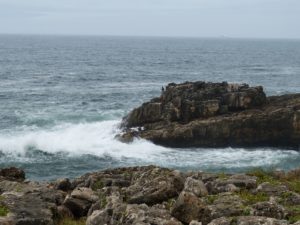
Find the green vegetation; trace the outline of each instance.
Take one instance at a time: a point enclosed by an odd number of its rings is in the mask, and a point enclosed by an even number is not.
[[[171,210],[171,209],[174,205],[176,201],[174,198],[170,198],[172,199],[168,199],[168,201],[166,203],[166,208],[167,210]]]
[[[300,193],[300,171],[291,172],[284,176],[280,177],[275,177],[273,173],[274,172],[266,171],[265,171],[261,169],[257,169],[252,171],[246,174],[253,176],[255,176],[258,178],[257,183],[260,184],[264,182],[268,182],[271,184],[276,185],[285,184],[290,190],[295,192]]]
[[[243,216],[250,216],[251,212],[251,209],[249,207],[245,207],[243,211]]]
[[[224,172],[220,173],[219,172],[218,177],[219,179],[224,180],[228,178],[228,174],[227,176]]]
[[[86,223],[86,218],[82,218],[77,220],[71,218],[65,217],[67,218],[63,218],[58,224],[59,225],[85,225]]]
[[[218,197],[217,195],[208,195],[207,198],[207,203],[209,204],[213,204],[214,202]]]
[[[290,180],[286,181],[286,183],[290,190],[294,191],[295,192],[300,193],[300,180]]]
[[[248,175],[257,177],[257,183],[260,184],[266,182],[270,183],[271,184],[276,185],[280,184],[280,181],[273,176],[272,172],[261,170],[263,169],[256,169],[247,173]]]
[[[107,202],[106,195],[102,192],[100,192],[98,196],[99,196],[100,206],[100,208],[105,208],[107,204]]]
[[[258,202],[262,202],[270,200],[269,199],[269,198],[265,193],[261,193],[253,194],[251,193],[247,190],[244,189],[242,190],[241,191],[237,193],[239,197],[243,200],[248,204],[254,204]]]
[[[7,214],[9,213],[9,210],[6,206],[0,205],[0,217],[4,217],[8,215]]]
[[[93,191],[95,191],[99,189],[102,189],[104,186],[103,182],[101,180],[97,180],[97,181],[93,183],[91,188],[92,188]]]
[[[289,206],[291,207],[286,207],[286,208],[289,212],[289,214],[288,219],[290,223],[296,223],[294,222],[300,221],[300,206]]]

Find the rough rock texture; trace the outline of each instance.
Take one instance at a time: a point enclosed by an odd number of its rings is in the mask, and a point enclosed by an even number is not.
[[[72,224],[103,225],[198,225],[278,225],[299,224],[300,216],[299,187],[300,169],[284,173],[284,170],[278,178],[278,173],[266,173],[262,171],[256,171],[245,174],[215,174],[203,172],[193,172],[181,173],[177,171],[153,166],[119,168],[96,172],[87,174],[73,180],[62,179],[49,183],[42,183],[11,179],[13,176],[2,177],[0,181],[0,225],[53,225]]]
[[[187,82],[182,84],[169,84],[159,97],[155,98],[130,112],[123,120],[122,126],[124,131],[119,137],[121,141],[129,141],[136,137],[141,137],[162,145],[179,147],[196,146],[213,147],[236,146],[282,146],[294,148],[298,148],[300,143],[300,94],[266,97],[262,87],[250,87],[246,84],[239,84],[194,82]]]
[[[0,180],[4,179],[8,180],[23,181],[25,180],[25,174],[23,170],[13,167],[8,168],[0,169]]]

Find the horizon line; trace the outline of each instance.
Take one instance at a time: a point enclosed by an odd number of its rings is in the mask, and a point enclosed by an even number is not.
[[[53,33],[1,33],[0,31],[0,35],[7,36],[11,35],[20,36],[47,36],[68,37],[114,37],[135,38],[177,38],[198,39],[246,39],[244,40],[250,39],[265,40],[263,39],[274,40],[300,40],[300,37],[250,37],[240,36],[242,37],[234,36],[228,36],[224,35],[214,36],[199,36],[177,35],[133,35],[111,34],[75,34]]]

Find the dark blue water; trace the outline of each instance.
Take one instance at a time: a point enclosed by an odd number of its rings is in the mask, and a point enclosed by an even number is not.
[[[290,169],[300,165],[300,153],[280,149],[172,149],[160,147],[142,140],[129,144],[120,143],[114,139],[121,118],[134,107],[160,94],[161,86],[171,82],[196,81],[196,80],[242,82],[254,85],[263,85],[268,95],[274,95],[295,92],[300,92],[300,40],[250,40],[226,39],[158,38],[44,36],[19,36],[1,35],[0,40],[0,167],[11,166],[19,166],[25,169],[29,178],[40,180],[77,176],[89,171],[119,166],[155,164],[184,170],[199,169],[214,171],[244,171],[250,168],[257,167]]]

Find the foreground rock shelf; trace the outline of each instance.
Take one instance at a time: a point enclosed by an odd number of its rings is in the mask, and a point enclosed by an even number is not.
[[[266,172],[258,170],[243,174],[232,174],[197,172],[182,173],[178,171],[152,166],[120,168],[86,174],[74,180],[62,179],[54,182],[42,183],[26,181],[24,172],[16,168],[0,169],[0,225],[7,225],[79,225],[83,224],[94,225],[181,225],[187,224],[194,225],[277,225],[300,224],[300,168],[286,173],[282,171]]]
[[[300,94],[296,94],[266,97],[262,87],[251,87],[246,84],[230,84],[226,82],[220,83],[190,82],[179,84],[170,83],[162,92],[161,97],[155,98],[130,112],[123,120],[122,127],[124,132],[119,136],[120,140],[127,142],[131,141],[135,137],[139,137],[150,140],[157,144],[173,147],[252,147],[261,146],[299,148],[300,140]]]

